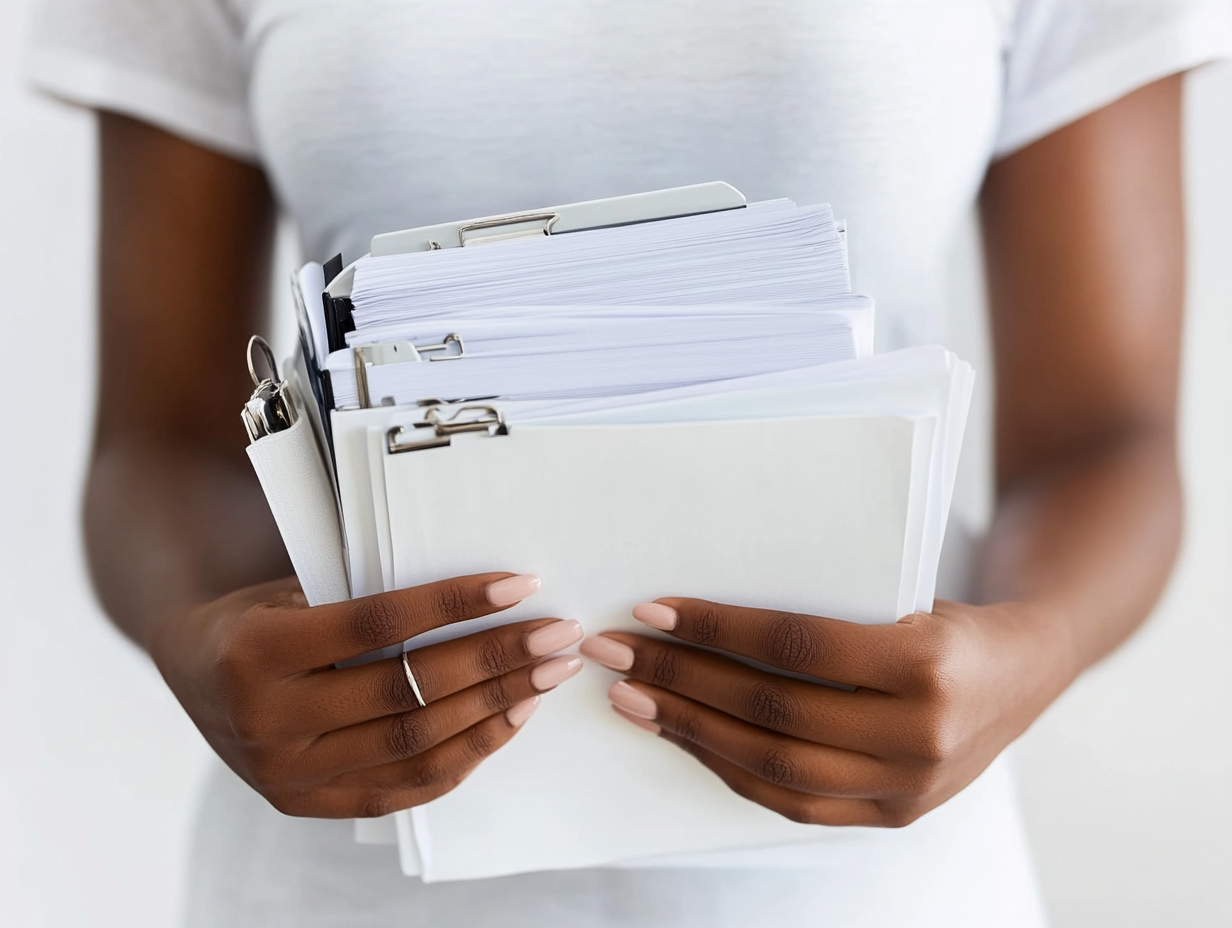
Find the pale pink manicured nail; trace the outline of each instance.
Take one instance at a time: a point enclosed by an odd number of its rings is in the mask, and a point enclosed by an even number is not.
[[[535,689],[541,692],[549,690],[557,686],[577,673],[583,665],[581,658],[570,656],[563,656],[548,660],[534,667],[530,675],[530,682]]]
[[[657,724],[651,721],[636,716],[617,706],[613,705],[612,708],[618,715],[636,726],[656,735],[661,732],[661,727]]]
[[[508,606],[519,602],[532,595],[540,588],[541,582],[537,576],[531,575],[517,575],[490,584],[486,590],[487,599],[493,606]]]
[[[518,703],[506,710],[505,715],[509,724],[516,728],[524,724],[538,708],[542,697],[536,696]]]
[[[527,636],[525,646],[530,656],[539,657],[550,654],[572,645],[583,637],[583,629],[575,619],[555,622],[535,630]]]
[[[642,603],[633,607],[632,614],[635,619],[651,627],[664,631],[671,631],[677,626],[679,617],[676,611],[670,607],[659,603]]]
[[[608,698],[615,706],[637,717],[648,720],[653,720],[657,714],[657,707],[653,699],[624,681],[618,681],[609,689]]]
[[[581,653],[610,669],[620,671],[628,670],[633,666],[634,658],[634,652],[630,647],[613,639],[601,636],[585,638],[580,647]]]

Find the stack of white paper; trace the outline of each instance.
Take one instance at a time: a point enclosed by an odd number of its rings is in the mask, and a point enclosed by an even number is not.
[[[578,618],[589,632],[613,629],[648,632],[630,618],[631,605],[665,595],[701,596],[719,601],[880,623],[929,607],[971,379],[970,369],[940,349],[924,349],[863,362],[812,369],[731,384],[738,392],[670,391],[634,405],[593,402],[589,409],[512,404],[506,413],[510,436],[460,441],[446,452],[384,456],[378,481],[389,518],[381,550],[394,588],[491,568],[536,572],[544,579],[540,595],[491,621],[550,615]],[[609,710],[605,691],[617,675],[594,667],[543,703],[533,723],[454,792],[412,812],[401,833],[404,868],[432,880],[463,879],[542,869],[592,866],[659,855],[818,840],[819,829],[794,823],[740,798],[684,752],[629,725]],[[463,632],[453,628],[412,642],[415,647]]]
[[[828,209],[775,201],[742,209],[463,248],[368,256],[353,265],[353,321],[344,349],[326,353],[323,317],[313,316],[306,340],[333,387],[332,450],[353,597],[468,573],[501,569],[540,575],[541,594],[501,615],[414,639],[415,647],[494,624],[547,614],[580,620],[588,633],[617,628],[648,632],[629,616],[633,604],[673,594],[871,622],[890,622],[916,609],[929,609],[970,394],[971,368],[940,347],[872,355],[872,301],[850,291],[845,230]],[[468,879],[535,870],[603,865],[669,855],[817,840],[820,834],[739,798],[686,754],[616,718],[604,695],[615,675],[594,667],[547,698],[526,729],[452,793],[395,818],[403,869],[427,880]],[[487,429],[452,434],[433,424],[451,415],[493,417]],[[309,307],[326,282],[314,264],[298,278]]]
[[[392,321],[448,317],[454,311],[478,306],[610,304],[640,305],[810,303],[850,288],[844,235],[828,204],[801,208],[784,199],[739,210],[571,234],[503,243],[500,248],[484,247],[370,257],[357,262],[352,296],[357,332]]]
[[[872,303],[865,298],[847,294],[806,309],[770,307],[751,313],[749,305],[638,308],[614,307],[505,307],[498,318],[477,318],[471,310],[458,312],[445,327],[442,322],[384,326],[351,339],[352,346],[388,343],[397,331],[409,346],[441,344],[451,337],[465,354],[448,354],[428,363],[377,363],[366,369],[370,394],[375,397],[392,397],[394,402],[412,402],[425,397],[498,396],[510,399],[623,395],[770,372],[865,356],[871,351]],[[358,403],[355,364],[350,352],[335,352],[328,361],[336,403],[345,406]]]

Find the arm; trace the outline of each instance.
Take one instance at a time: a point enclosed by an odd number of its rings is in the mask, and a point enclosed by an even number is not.
[[[94,445],[85,498],[85,530],[91,574],[105,610],[128,637],[145,646],[153,618],[256,582],[288,575],[290,565],[246,455],[237,410],[250,391],[242,360],[247,337],[266,328],[265,303],[275,216],[271,196],[261,169],[206,150],[125,117],[104,113],[99,116],[101,166],[100,265],[100,382]]]
[[[425,802],[450,790],[517,732],[545,693],[581,669],[578,658],[545,658],[582,637],[579,624],[546,618],[520,622],[417,650],[403,663],[396,658],[338,670],[334,664],[447,624],[499,612],[534,593],[536,578],[493,572],[310,609],[287,565],[286,554],[246,455],[239,408],[251,391],[242,360],[248,336],[261,328],[274,212],[266,181],[258,170],[121,116],[102,114],[101,322],[101,390],[85,506],[85,530],[91,570],[102,603],[119,628],[148,650],[183,707],[221,758],[280,810],[288,814],[334,817],[378,815]]]
[[[1115,648],[1150,614],[1171,571],[1180,540],[1182,505],[1176,457],[1176,415],[1184,291],[1184,229],[1181,156],[1182,77],[1175,76],[1145,88],[991,167],[981,199],[997,381],[996,399],[998,512],[986,549],[985,598],[1036,602],[1059,646],[1060,687]]]
[[[1123,641],[1148,616],[1172,568],[1182,516],[1174,434],[1184,265],[1180,156],[1181,77],[1172,77],[1145,88],[993,165],[981,196],[996,363],[998,509],[986,548],[981,606],[938,601],[933,614],[908,616],[893,626],[869,626],[671,598],[636,607],[634,616],[684,642],[701,642],[778,667],[860,687],[851,693],[767,674],[685,645],[623,633],[586,641],[583,651],[632,678],[614,685],[610,695],[620,714],[692,752],[740,794],[799,821],[827,824],[902,825],[913,821],[965,787],[1083,671]]]

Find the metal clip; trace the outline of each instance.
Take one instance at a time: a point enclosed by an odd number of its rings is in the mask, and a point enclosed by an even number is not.
[[[466,352],[462,338],[454,332],[445,336],[442,344],[426,346],[416,346],[417,351],[421,354],[443,351],[448,352],[451,346],[456,346],[456,353],[452,353],[439,357],[428,358],[429,361],[444,361],[457,359],[463,357]]]
[[[271,348],[263,338],[253,335],[248,344],[247,351],[248,370],[256,388],[242,410],[241,416],[251,443],[267,435],[282,431],[293,426],[299,415],[289,396],[286,382],[281,380]],[[254,348],[262,352],[271,375],[265,378],[259,377],[255,370]]]
[[[499,410],[493,406],[477,405],[458,408],[446,419],[441,412],[448,407],[428,406],[422,421],[414,423],[410,426],[396,426],[387,431],[387,449],[390,454],[450,446],[452,435],[467,432],[485,432],[491,436],[508,435],[508,429]],[[418,440],[401,440],[409,429],[432,429],[431,435]]]
[[[416,405],[420,407],[443,406],[462,404],[474,404],[499,399],[499,395],[485,395],[487,396],[467,397],[444,399],[436,397],[422,398],[417,401]]]
[[[397,341],[353,348],[357,390],[360,408],[371,408],[371,401],[368,377],[368,368],[383,364],[424,361],[422,355],[438,352],[448,352],[440,357],[429,357],[428,361],[444,361],[457,359],[465,356],[465,347],[462,337],[455,333],[449,333],[439,345],[417,346],[408,341]],[[457,351],[451,351],[455,346]]]
[[[464,246],[528,237],[548,236],[552,235],[552,227],[561,218],[556,211],[541,211],[496,217],[470,223],[459,227],[457,231],[460,245]],[[480,230],[533,222],[546,224],[542,226],[530,229],[525,229],[492,235],[474,237],[468,240],[465,233]]]

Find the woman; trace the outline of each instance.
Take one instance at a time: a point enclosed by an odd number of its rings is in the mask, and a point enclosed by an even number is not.
[[[324,0],[48,0],[38,27],[31,66],[42,87],[101,111],[101,392],[85,523],[95,585],[111,617],[152,656],[193,721],[238,778],[219,776],[201,823],[187,922],[192,925],[657,925],[1034,926],[1042,923],[1001,753],[1080,672],[1116,647],[1148,615],[1170,571],[1180,530],[1174,411],[1184,268],[1179,154],[1182,71],[1232,50],[1232,11],[1203,0],[1055,0],[626,2],[329,3]],[[634,612],[676,643],[617,633],[588,640],[584,653],[629,676],[611,695],[629,721],[688,750],[745,798],[819,828],[815,845],[670,859],[646,866],[427,886],[398,876],[389,850],[354,845],[345,817],[384,814],[446,793],[509,738],[577,664],[553,655],[579,636],[572,621],[539,619],[419,652],[416,672],[429,707],[417,711],[394,661],[337,672],[331,663],[441,624],[491,613],[534,593],[535,580],[498,572],[307,610],[289,568],[244,454],[235,412],[247,390],[239,359],[249,332],[262,328],[276,203],[296,221],[306,256],[360,255],[374,232],[711,179],[729,180],[753,199],[829,200],[854,229],[856,284],[878,298],[880,350],[943,340],[943,264],[950,236],[973,202],[981,208],[996,372],[996,510],[964,598],[880,629],[665,597]],[[853,694],[780,679],[691,646],[695,643],[860,686]]]

